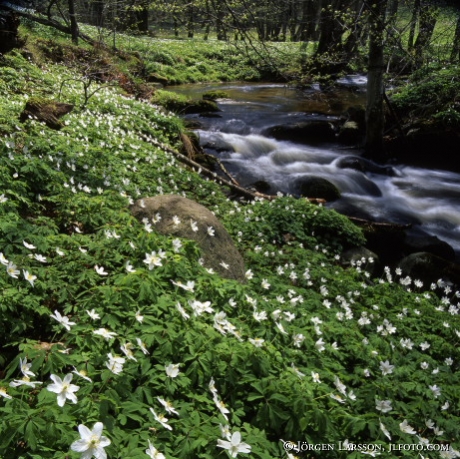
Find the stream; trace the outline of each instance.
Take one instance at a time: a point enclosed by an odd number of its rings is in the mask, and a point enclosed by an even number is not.
[[[350,76],[339,81],[343,86],[333,92],[324,92],[315,86],[308,90],[300,90],[279,84],[242,83],[202,84],[190,84],[167,89],[199,100],[203,93],[212,90],[223,90],[228,94],[228,98],[218,100],[219,113],[186,115],[186,119],[193,120],[203,148],[220,159],[231,174],[245,187],[259,181],[268,182],[270,193],[298,194],[298,182],[310,176],[320,177],[334,184],[341,191],[341,198],[326,205],[348,215],[396,223],[409,223],[413,225],[412,234],[427,234],[436,236],[450,244],[454,248],[458,259],[460,255],[460,175],[449,171],[418,168],[406,165],[393,165],[389,168],[380,168],[372,163],[366,163],[365,171],[344,167],[344,161],[357,161],[360,152],[343,146],[333,140],[328,142],[311,141],[299,143],[287,140],[277,140],[266,133],[270,127],[309,121],[326,121],[333,123],[350,107],[364,104],[366,78],[359,76]]]

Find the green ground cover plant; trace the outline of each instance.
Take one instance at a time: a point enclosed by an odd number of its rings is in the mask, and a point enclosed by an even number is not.
[[[260,44],[255,41],[251,44],[240,42],[226,42],[213,39],[205,40],[199,38],[186,40],[142,37],[131,37],[124,35],[119,35],[118,44],[120,48],[139,53],[146,62],[146,68],[149,73],[154,73],[166,78],[172,84],[242,80],[252,81],[280,79],[283,73],[294,73],[299,71],[298,54],[302,45],[298,43],[280,43]],[[93,33],[91,28],[84,29],[89,34]]]
[[[183,123],[174,115],[157,106],[126,95],[120,88],[104,86],[82,108],[84,95],[75,69],[43,60],[38,66],[18,52],[11,52],[0,62],[0,365],[0,457],[7,459],[117,458],[130,459],[249,457],[259,458],[296,457],[296,444],[332,444],[336,449],[309,453],[310,457],[358,459],[364,454],[352,445],[367,445],[365,453],[382,457],[458,458],[460,417],[459,350],[460,334],[459,295],[441,281],[430,286],[387,269],[381,279],[373,279],[363,268],[373,260],[360,260],[347,270],[341,267],[340,250],[364,242],[359,230],[333,211],[283,195],[273,201],[231,202],[217,184],[182,166],[164,147],[176,147]],[[130,215],[129,206],[135,200],[166,193],[183,195],[209,207],[226,226],[246,261],[246,283],[225,279],[202,266],[196,243],[155,233],[156,220],[139,222]],[[58,132],[33,119],[18,122],[27,98],[57,95],[63,81],[61,100],[76,106],[63,120],[65,126]],[[409,445],[407,449],[390,450],[390,444]],[[202,237],[212,237],[212,231],[199,227]]]
[[[460,84],[459,69],[458,65],[436,64],[414,73],[411,77],[410,83],[396,91],[392,96],[392,100],[395,106],[402,114],[410,119],[422,119],[430,123],[439,125],[441,127],[458,127],[460,123]]]

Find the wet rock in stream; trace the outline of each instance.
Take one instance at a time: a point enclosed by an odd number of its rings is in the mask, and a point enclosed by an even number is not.
[[[313,121],[308,121],[284,125],[277,125],[266,128],[262,131],[262,135],[275,138],[277,140],[284,140],[310,144],[316,142],[334,142],[336,131],[334,126],[330,121],[318,120],[311,120]]]

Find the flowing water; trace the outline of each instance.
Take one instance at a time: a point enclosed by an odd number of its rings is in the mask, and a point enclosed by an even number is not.
[[[348,77],[341,80],[342,88],[333,92],[322,92],[318,86],[302,91],[277,84],[252,84],[236,83],[205,85],[187,85],[170,89],[194,98],[200,98],[204,92],[216,89],[226,91],[228,98],[217,101],[221,112],[209,115],[187,115],[186,118],[195,120],[200,141],[205,150],[217,156],[244,187],[259,181],[269,182],[271,193],[282,192],[296,195],[299,191],[296,184],[304,177],[312,176],[324,178],[335,185],[341,192],[341,199],[327,205],[345,214],[365,217],[380,221],[413,224],[414,232],[424,232],[436,236],[452,245],[458,256],[460,252],[460,175],[449,171],[425,169],[403,165],[393,165],[389,175],[388,170],[366,163],[365,172],[343,167],[344,156],[352,162],[359,152],[341,146],[332,139],[329,143],[310,142],[301,144],[291,141],[280,141],[263,134],[267,128],[277,125],[285,125],[312,120],[335,122],[346,109],[364,103],[365,77]]]

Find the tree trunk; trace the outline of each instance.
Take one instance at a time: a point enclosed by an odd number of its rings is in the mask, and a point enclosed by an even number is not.
[[[311,0],[305,0],[302,5],[302,19],[300,27],[300,41],[305,41],[314,40],[315,36],[316,21],[315,20],[316,16],[316,12],[315,3]]]
[[[383,38],[385,26],[385,16],[387,0],[381,0],[371,6],[368,6],[370,15],[369,18],[369,43],[367,92],[366,119],[365,155],[370,158],[380,160],[383,156],[383,142],[384,120],[383,99],[384,89],[383,85],[384,63],[384,45]]]
[[[420,9],[421,4],[421,0],[414,0],[414,3],[412,12],[412,16],[411,20],[410,27],[408,42],[408,48],[410,51],[413,47],[414,43],[415,31],[418,20],[418,17]]]
[[[186,23],[187,37],[189,38],[193,38],[194,36],[194,13],[195,13],[193,5],[188,5],[186,9]]]
[[[319,34],[319,39],[316,54],[320,56],[333,49],[337,43],[337,32],[335,17],[335,12],[337,8],[338,4],[338,0],[335,0],[328,5],[324,7],[321,11],[320,15]],[[339,35],[341,38],[341,33]]]
[[[137,15],[138,19],[138,30],[143,33],[147,34],[149,30],[149,1],[147,0],[142,0],[140,7],[140,10]]]
[[[419,33],[416,40],[414,45],[416,66],[418,68],[422,65],[423,61],[423,56],[424,52],[430,41],[433,34],[436,23],[439,13],[439,9],[437,6],[433,6],[429,4],[424,4],[420,10]]]
[[[78,24],[76,19],[75,8],[74,0],[68,0],[68,10],[70,22],[70,26],[72,42],[77,45],[78,45],[78,39],[79,33]]]
[[[322,8],[320,14],[319,35],[318,46],[316,54],[320,56],[326,53],[332,54],[342,51],[342,36],[344,32],[344,24],[342,18],[340,18],[340,12],[343,12],[350,8],[354,0],[334,0]]]
[[[210,8],[209,4],[209,0],[206,0],[205,3],[205,19],[206,23],[204,35],[203,39],[206,40],[208,40],[210,31],[210,27],[212,19],[211,18]]]
[[[358,45],[363,34],[364,24],[363,12],[365,7],[364,2],[360,0],[353,1],[354,18],[353,25],[349,34],[344,44],[343,48],[345,59],[348,60],[352,59],[355,55],[358,49]]]
[[[227,30],[225,22],[225,17],[224,6],[226,5],[217,0],[211,0],[211,6],[214,16],[215,20],[215,24],[217,39],[223,41],[227,41]]]
[[[0,17],[0,53],[5,53],[20,45],[19,44],[18,35],[18,29],[20,22],[18,18],[14,13],[10,12],[4,12]]]
[[[386,39],[390,44],[390,49],[394,49],[398,50],[403,49],[401,41],[401,36],[397,28],[397,16],[399,5],[399,0],[389,0],[388,11],[388,19],[386,29]],[[387,74],[390,70],[391,65],[394,57],[395,52],[392,52],[388,59],[387,68]]]
[[[100,28],[104,26],[104,3],[101,1],[92,1],[90,4],[90,24]]]
[[[460,9],[457,13],[457,20],[453,44],[450,57],[450,62],[453,63],[458,62],[460,59]]]

